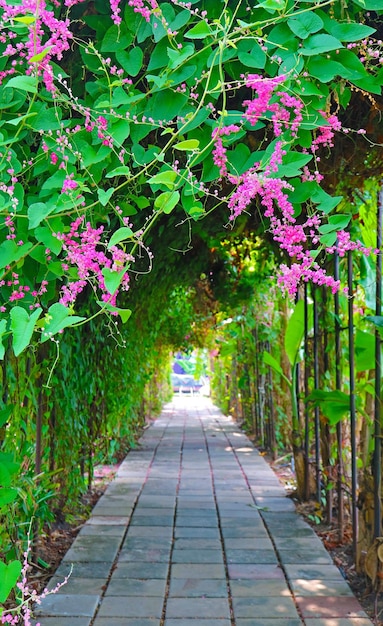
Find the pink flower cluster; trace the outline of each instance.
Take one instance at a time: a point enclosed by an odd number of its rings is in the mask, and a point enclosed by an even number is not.
[[[230,220],[233,220],[250,206],[258,201],[265,217],[269,218],[272,237],[293,261],[290,265],[283,264],[278,282],[291,296],[295,295],[301,281],[311,281],[320,285],[326,285],[334,291],[338,290],[340,285],[312,258],[311,249],[317,250],[321,235],[319,228],[325,216],[314,214],[298,222],[294,216],[294,209],[285,191],[294,189],[288,183],[276,175],[286,152],[284,148],[287,142],[282,138],[276,142],[273,153],[267,163],[256,165],[238,177],[227,173],[226,156],[221,137],[237,130],[237,127],[216,128],[212,135],[216,142],[213,154],[214,163],[220,168],[220,175],[228,178],[229,182],[236,186],[227,204],[231,212]],[[275,92],[277,86],[283,82],[286,77],[267,78],[257,75],[249,75],[246,82],[247,86],[254,89],[256,97],[243,103],[246,108],[244,118],[254,125],[262,118],[267,117],[271,113],[272,126],[275,137],[281,137],[283,130],[289,130],[292,138],[296,136],[303,118],[302,113],[303,105],[298,99],[282,91]],[[320,111],[326,123],[320,126],[310,148],[314,155],[320,147],[331,147],[333,143],[334,133],[343,129],[336,115],[328,115]],[[348,250],[358,250],[366,254],[372,252],[359,242],[352,242],[349,234],[341,229],[337,234],[337,242],[333,246],[326,248],[326,252],[333,253],[336,249],[342,257]],[[309,180],[311,175],[307,167],[303,178]],[[315,172],[312,179],[319,182],[320,178],[319,172]]]
[[[27,548],[23,556],[23,563],[21,573],[21,579],[17,586],[21,593],[22,601],[17,607],[2,614],[0,620],[0,624],[7,624],[11,626],[32,626],[32,614],[31,605],[35,603],[40,604],[43,599],[49,595],[57,593],[69,580],[70,574],[68,575],[51,590],[45,588],[41,594],[38,594],[36,590],[32,589],[28,586],[27,575],[29,568],[29,557],[31,550],[31,541],[28,536]],[[34,626],[40,626],[39,621]]]
[[[149,22],[153,11],[158,9],[158,4],[156,0],[147,0],[145,3],[145,0],[129,0],[128,5],[134,8],[134,12],[141,14],[144,19]]]
[[[3,24],[11,27],[6,36],[12,40],[12,27],[14,18],[24,17],[34,17],[35,19],[28,25],[29,35],[26,40],[15,44],[9,43],[4,54],[28,62],[24,73],[42,76],[47,89],[54,94],[53,73],[51,63],[52,59],[61,60],[64,52],[68,50],[73,36],[69,28],[69,19],[61,20],[56,18],[53,11],[47,8],[46,0],[24,0],[22,4],[13,5],[6,0],[0,0],[0,7],[3,11],[2,18]],[[32,60],[38,55],[44,55],[36,61]]]
[[[215,144],[213,151],[213,161],[215,165],[219,168],[221,178],[227,175],[227,162],[226,149],[223,145],[222,138],[223,136],[227,136],[240,130],[239,126],[232,124],[232,125],[221,127],[217,127],[213,130],[212,134],[212,138]]]
[[[327,123],[327,124],[320,127],[316,136],[312,143],[311,148],[312,153],[316,152],[320,146],[327,147],[333,147],[333,139],[336,131],[340,131],[342,127],[341,123],[338,118],[335,114],[328,116],[323,112],[321,111],[322,116],[323,116]]]
[[[119,288],[112,294],[107,289],[102,271],[105,267],[115,272],[124,270],[127,264],[133,261],[133,257],[114,245],[108,250],[110,257],[104,252],[105,244],[101,241],[101,236],[104,230],[103,225],[95,230],[88,221],[80,232],[84,222],[84,217],[80,217],[71,224],[69,234],[55,234],[63,243],[63,250],[66,254],[63,266],[64,271],[69,270],[69,264],[77,268],[78,280],[71,281],[63,287],[60,302],[66,306],[74,303],[77,297],[83,290],[88,283],[101,290],[101,299],[115,306]],[[125,271],[121,283],[121,289],[127,291],[129,287],[129,275]]]

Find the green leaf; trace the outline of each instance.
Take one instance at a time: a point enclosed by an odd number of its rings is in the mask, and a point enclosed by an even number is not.
[[[372,370],[375,368],[375,334],[357,329],[355,336],[355,359],[356,369],[358,372]],[[379,316],[368,316],[364,319],[367,319],[373,323],[376,321],[379,322],[375,325],[380,329],[383,329],[383,319]]]
[[[154,176],[149,179],[148,181],[150,185],[164,185],[170,189],[173,189],[175,185],[174,184],[177,177],[177,173],[172,170],[165,170],[167,171],[160,172]]]
[[[141,69],[143,61],[143,53],[142,49],[138,46],[131,48],[128,53],[124,50],[117,51],[116,56],[117,60],[121,66],[129,75],[134,76],[138,74]]]
[[[101,301],[97,301],[97,304],[103,309],[104,309],[109,312],[113,313],[117,313],[120,317],[122,321],[122,323],[126,323],[131,316],[132,311],[129,309],[122,309],[118,307],[114,306],[109,303],[106,303]]]
[[[289,386],[291,386],[291,382],[285,375],[281,366],[278,362],[271,354],[264,350],[263,354],[262,359],[265,364],[269,366],[284,379]]]
[[[44,50],[28,59],[29,64],[30,63],[39,62],[43,60],[47,55],[53,47],[54,46],[48,46],[48,47],[44,49]]]
[[[318,229],[321,234],[325,234],[330,233],[334,231],[338,231],[343,230],[347,227],[350,222],[352,218],[352,214],[335,214],[337,215],[332,215],[328,218],[330,223],[324,224],[318,227]]]
[[[27,25],[30,25],[36,22],[36,17],[31,15],[32,16],[28,16],[27,15],[19,17],[14,17],[12,18],[15,22]]]
[[[203,20],[201,20],[198,24],[185,33],[184,37],[191,39],[203,39],[208,36],[213,34],[213,33],[208,23]]]
[[[24,91],[33,93],[37,93],[37,81],[35,77],[31,76],[27,76],[23,75],[24,76],[17,76],[12,78],[6,83],[5,87],[10,87]]]
[[[7,323],[8,322],[4,319],[3,318],[0,322],[0,360],[4,359],[5,352],[5,348],[2,341],[4,335],[6,331]]]
[[[5,603],[11,591],[16,584],[19,578],[21,572],[22,566],[20,561],[14,560],[7,564],[3,562],[0,562],[0,604]]]
[[[14,405],[10,405],[0,410],[0,428],[4,426],[7,422],[14,408]]]
[[[102,40],[101,47],[101,52],[115,52],[126,49],[133,41],[133,35],[129,33],[124,22],[118,26],[113,24],[107,31],[104,36]]]
[[[130,177],[131,173],[129,167],[125,166],[122,165],[112,170],[105,175],[106,178],[112,178],[118,176],[125,176]]]
[[[334,426],[335,425],[342,420],[343,416],[350,411],[350,396],[339,390],[329,391],[319,390],[315,390],[308,396],[307,401],[312,403],[319,408],[322,413],[326,416],[330,424]]]
[[[312,34],[320,30],[323,26],[323,20],[313,11],[309,11],[293,16],[287,21],[288,25],[293,33],[302,39],[305,39]]]
[[[0,508],[7,506],[13,502],[15,501],[18,496],[18,492],[15,488],[9,487],[4,487],[0,488]],[[1,588],[1,580],[0,582],[0,590]]]
[[[113,271],[108,268],[102,268],[102,274],[104,278],[105,286],[106,290],[112,295],[114,294],[120,285],[122,280],[125,273],[125,269],[119,272]]]
[[[42,202],[38,202],[33,204],[28,207],[29,229],[34,229],[51,213],[55,210],[55,206],[49,206]]]
[[[300,169],[312,160],[313,155],[307,154],[303,154],[299,152],[289,151],[283,158],[282,164],[278,167],[278,171],[275,175],[279,177],[285,176],[286,177],[294,177],[300,174]]]
[[[352,42],[359,41],[363,39],[371,36],[377,30],[363,24],[349,22],[341,23],[337,22],[334,20],[329,20],[326,26],[326,30],[332,35],[341,41],[348,42]]]
[[[48,313],[45,316],[44,327],[42,331],[42,335],[41,342],[43,343],[62,330],[86,319],[83,317],[72,315],[70,309],[60,303],[56,303],[49,307]]]
[[[265,67],[267,59],[266,53],[257,42],[249,51],[245,51],[239,50],[238,54],[238,58],[241,63],[246,67],[261,69]]]
[[[104,190],[99,188],[97,191],[98,197],[101,204],[101,205],[105,207],[108,203],[115,190],[113,187],[112,187],[107,190]]]
[[[43,226],[35,229],[34,233],[37,241],[44,244],[44,246],[50,250],[55,254],[58,255],[62,248],[62,242],[58,238],[54,236],[50,228],[46,227],[47,226]]]
[[[323,34],[318,34],[310,37],[306,40],[304,46],[300,51],[302,55],[306,56],[310,56],[322,54],[334,50],[339,49],[343,47],[341,42],[337,39],[331,35]]]
[[[196,139],[191,139],[189,140],[182,141],[174,145],[174,149],[182,151],[189,151],[198,150],[200,141]]]
[[[184,61],[194,54],[195,50],[194,44],[190,43],[184,45],[181,50],[175,50],[171,48],[167,47],[167,53],[170,60],[169,69],[175,69],[184,63]]]
[[[16,262],[20,260],[24,256],[25,256],[32,247],[32,242],[27,242],[19,247],[13,240],[5,240],[0,246],[0,268],[3,268]]]
[[[285,7],[286,3],[285,0],[263,0],[259,2],[258,1],[258,6],[260,6],[266,9],[267,10],[274,12],[275,11],[283,11]]]
[[[109,241],[108,245],[108,249],[109,249],[113,246],[122,241],[131,238],[133,235],[133,231],[128,227],[121,227],[116,231],[114,232]]]
[[[158,196],[155,200],[154,204],[156,208],[166,214],[170,214],[171,212],[178,203],[180,199],[180,195],[178,191],[171,191],[169,192],[164,192]]]
[[[332,232],[325,234],[323,234],[320,238],[320,243],[325,246],[325,247],[330,248],[335,244],[337,239],[337,235],[336,230]]]
[[[26,310],[21,307],[17,306],[12,308],[10,312],[11,322],[11,328],[13,336],[12,346],[16,357],[29,345],[36,323],[42,312],[41,308],[37,309],[29,316]]]
[[[292,367],[299,361],[299,353],[304,337],[304,300],[299,300],[296,304],[293,312],[288,322],[285,336],[284,345],[287,356]],[[312,307],[310,304],[308,313],[309,317],[309,329],[312,325]]]

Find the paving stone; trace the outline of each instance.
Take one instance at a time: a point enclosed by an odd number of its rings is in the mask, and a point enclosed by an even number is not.
[[[144,516],[138,516],[134,514],[131,520],[131,526],[159,526],[172,527],[174,518],[173,515]]]
[[[204,619],[198,618],[198,625],[195,619],[186,619],[182,618],[178,619],[174,619],[170,618],[171,619],[165,619],[165,623],[164,626],[231,626],[231,621],[228,619],[214,619],[216,618],[208,619]]]
[[[257,505],[268,511],[284,511],[295,511],[296,509],[294,502],[289,498],[285,497],[284,499],[280,497],[269,497],[257,495],[255,498]]]
[[[216,528],[218,525],[218,520],[217,516],[211,516],[207,515],[206,517],[202,515],[197,516],[187,515],[183,515],[181,516],[177,515],[176,520],[176,527],[189,527],[212,528]]]
[[[205,538],[176,538],[174,544],[175,550],[221,550],[222,548],[220,539],[216,538],[207,539]]]
[[[223,563],[223,558],[222,549],[218,550],[198,549],[193,550],[191,549],[182,549],[175,548],[172,554],[172,563],[187,563],[185,564],[194,563]]]
[[[150,619],[130,617],[99,617],[94,621],[93,626],[160,626],[161,619],[157,618]],[[40,625],[43,626],[43,624]]]
[[[130,526],[128,530],[127,538],[135,537],[148,538],[153,539],[158,538],[158,540],[167,539],[172,539],[173,530],[172,526]]]
[[[294,579],[289,581],[295,595],[300,596],[354,596],[353,592],[348,584],[345,580],[335,581],[329,581],[321,579]]]
[[[175,529],[175,539],[182,538],[220,538],[218,527],[212,528],[214,527],[208,528],[196,527],[184,526],[178,527],[178,525]]]
[[[102,595],[105,584],[105,578],[79,578],[71,575],[63,587],[61,593],[72,594],[95,595],[99,596]],[[49,590],[53,589],[64,580],[54,575],[50,580],[47,586]]]
[[[148,546],[147,548],[139,549],[134,549],[126,548],[122,549],[119,555],[118,559],[120,563],[127,562],[138,562],[159,563],[164,562],[168,563],[170,556],[170,546],[166,549],[159,548],[155,548]]]
[[[328,618],[337,617],[341,618],[358,617],[367,617],[356,597],[347,597],[337,596],[331,597],[327,596],[309,597],[305,596],[305,597],[296,596],[296,602],[304,618],[309,617],[324,617]]]
[[[308,536],[292,537],[281,537],[273,535],[273,540],[277,549],[280,550],[297,550],[314,549],[325,550],[321,541],[315,533]]]
[[[311,564],[307,565],[291,564],[285,564],[285,570],[289,579],[322,579],[328,581],[345,581],[338,568],[332,564]]]
[[[91,621],[91,617],[40,617],[38,621],[32,620],[32,626],[35,626],[38,622],[42,626],[90,626]],[[110,626],[114,626],[111,623]]]
[[[229,604],[227,598],[206,598],[200,597],[198,598],[169,598],[166,605],[166,618],[191,618],[195,619],[200,618],[230,618],[230,613]]]
[[[228,564],[229,579],[284,579],[283,573],[279,566],[266,564]]]
[[[172,578],[170,584],[169,597],[227,597],[228,592],[226,580],[220,579],[204,579],[192,578],[180,579]]]
[[[146,550],[159,549],[163,550],[170,549],[172,545],[172,540],[167,538],[147,537],[137,537],[128,535],[123,544],[122,550]]]
[[[83,563],[79,562],[75,563],[66,562],[62,562],[54,574],[62,580],[69,575],[79,578],[92,578],[96,579],[105,578],[105,581],[109,576],[111,566],[111,562],[101,562]]]
[[[238,580],[234,579],[230,581],[231,595],[236,598],[245,597],[265,597],[280,596],[291,597],[291,594],[284,579],[240,579]]]
[[[332,565],[333,561],[328,553],[323,547],[318,549],[313,546],[312,550],[306,549],[298,549],[294,551],[290,550],[278,550],[279,556],[283,564],[327,564]]]
[[[329,619],[306,618],[306,622],[307,626],[371,626],[372,622],[367,618],[360,617],[340,618],[333,617]]]
[[[99,600],[99,596],[96,595],[72,594],[57,593],[57,594],[48,595],[42,600],[40,605],[36,605],[34,612],[35,616],[55,616],[70,617],[68,616],[79,617],[86,616],[92,617],[97,607]]]
[[[244,618],[244,619],[239,618],[235,620],[236,626],[302,626],[302,621],[298,618],[292,619],[281,617],[273,617],[269,619],[263,617],[259,619],[256,617],[248,619]]]
[[[226,537],[224,540],[224,544],[226,549],[240,550],[273,550],[273,545],[270,539],[263,537],[245,538]]]
[[[163,606],[163,597],[146,597],[144,603],[141,598],[137,598],[124,596],[105,596],[98,612],[98,617],[113,617],[136,618],[146,617],[161,618]]]
[[[252,563],[275,564],[279,564],[274,550],[256,550],[250,549],[246,550],[226,548],[227,563]]]
[[[253,618],[256,614],[257,618],[287,618],[299,618],[295,603],[291,597],[287,597],[263,596],[265,597],[243,598],[233,598],[233,609],[235,618]]]
[[[106,591],[106,596],[145,596],[143,597],[160,596],[164,598],[166,586],[166,579],[143,579],[121,578],[113,575]]]
[[[166,579],[168,572],[169,565],[168,562],[156,563],[141,562],[137,563],[129,562],[122,562],[118,561],[116,568],[114,572],[113,576],[120,578],[147,579]]]
[[[126,516],[110,515],[106,516],[92,515],[87,522],[88,525],[95,525],[99,526],[112,525],[117,525],[115,526],[123,525],[126,527],[129,522],[130,517],[125,515]]]
[[[184,578],[211,579],[219,579],[226,580],[225,571],[223,564],[174,564],[171,568],[171,578],[179,578],[186,579]]]
[[[244,528],[242,529],[237,527],[233,528],[222,526],[221,531],[223,537],[225,541],[231,538],[239,538],[241,539],[246,538],[250,540],[255,540],[259,538],[268,539],[269,536],[265,528],[258,527],[254,528]]]
[[[104,537],[111,536],[115,536],[121,539],[124,535],[126,531],[126,525],[98,525],[90,523],[86,523],[82,528],[78,536],[78,537],[91,536],[95,535]]]

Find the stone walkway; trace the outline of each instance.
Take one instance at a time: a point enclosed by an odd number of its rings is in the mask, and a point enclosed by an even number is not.
[[[294,505],[265,461],[231,419],[224,416],[206,398],[181,396],[165,407],[161,416],[144,434],[137,449],[130,452],[62,562],[50,586],[55,586],[73,567],[69,581],[57,594],[47,596],[36,612],[41,626],[365,626],[371,623],[313,531],[295,512]]]

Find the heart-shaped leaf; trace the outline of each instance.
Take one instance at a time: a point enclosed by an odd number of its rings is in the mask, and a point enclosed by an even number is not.
[[[99,200],[102,205],[102,206],[106,206],[109,201],[115,190],[112,186],[111,188],[107,189],[109,190],[98,189],[98,196]]]
[[[0,561],[0,603],[4,603],[7,599],[11,591],[16,584],[21,572],[22,567],[20,561],[16,560],[7,564]]]
[[[29,345],[36,323],[42,312],[41,308],[37,309],[29,316],[26,310],[21,307],[15,306],[17,307],[12,308],[10,313],[11,319],[11,329],[13,333],[13,349],[16,357]]]

